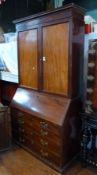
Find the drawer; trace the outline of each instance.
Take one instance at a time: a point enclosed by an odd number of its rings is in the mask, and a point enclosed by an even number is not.
[[[24,136],[30,140],[31,139],[33,139],[35,143],[35,145],[39,145],[44,148],[49,149],[53,150],[51,151],[59,154],[61,153],[61,142],[60,138],[56,138],[52,137],[48,138],[50,137],[41,137],[41,135],[40,135],[33,130],[29,129],[26,129],[24,133]]]
[[[22,137],[24,138],[24,137],[30,141],[32,140],[34,141],[34,145],[37,147],[40,147],[46,149],[50,149],[52,153],[58,154],[60,155],[62,150],[61,146],[61,142],[57,139],[58,140],[53,139],[53,137],[47,138],[43,138],[33,131],[29,129],[27,130],[22,129],[24,128],[20,128],[17,130],[13,129],[12,132],[13,130],[13,135],[15,139],[16,137],[16,141],[17,140]]]
[[[20,126],[25,128],[28,127],[28,128],[32,128],[32,121],[26,119],[26,120],[22,118],[16,117],[18,118],[13,118],[12,116],[11,120],[12,124],[12,127],[16,127]]]
[[[12,123],[15,124],[13,123],[18,123],[18,125],[25,125],[25,126],[27,125],[40,134],[42,135],[40,136],[45,136],[49,135],[50,138],[50,134],[51,136],[53,132],[53,136],[56,136],[61,137],[61,126],[60,128],[57,124],[56,126],[55,124],[44,120],[38,117],[31,115],[28,114],[12,108],[11,111],[11,115]]]
[[[37,117],[33,117],[33,125],[32,126],[35,131],[36,129],[36,132],[40,132],[41,135],[47,135],[51,133],[52,133],[57,136],[60,136],[61,132],[61,131],[60,127],[52,123],[41,119]]]
[[[61,162],[62,158],[61,160],[61,155],[58,155],[53,153],[49,150],[46,150],[42,148],[40,150],[40,154],[41,158],[47,161],[60,167]]]
[[[24,127],[28,126],[26,127],[32,127],[33,122],[32,121],[32,116],[30,116],[26,114],[25,115],[21,117],[16,116],[12,116],[11,114],[11,116],[12,125],[16,126],[14,125],[19,126],[26,126]]]
[[[13,109],[12,107],[11,112],[11,116],[12,120],[17,120],[15,121],[21,120],[25,121],[23,122],[30,124],[28,125],[32,125],[32,115],[30,115],[21,111],[20,111],[16,109]]]
[[[33,142],[33,137],[29,139],[29,138],[26,137],[24,132],[20,132],[16,130],[13,129],[12,131],[13,139],[24,145],[28,146],[26,147],[32,146]],[[28,143],[29,140],[29,145]]]
[[[35,140],[32,139],[32,140],[29,139],[25,137],[21,139],[20,137],[21,144],[22,144],[36,154],[37,154],[37,156],[45,160],[53,163],[54,164],[59,166],[60,164],[61,158],[61,154],[58,154],[51,151],[53,150],[45,148],[44,147],[43,149],[41,145],[37,144],[36,144]]]
[[[21,111],[14,108],[10,108],[12,109],[10,111],[12,116],[15,117],[23,117],[24,116],[24,112]]]
[[[49,149],[53,152],[51,153],[55,153],[60,154],[61,152],[61,144],[59,140],[59,139],[54,140],[56,139],[52,137],[48,138],[50,137],[46,137],[44,138],[39,135],[38,136],[35,132],[35,134],[33,134],[33,138],[35,142],[35,144],[40,146],[41,147],[47,149]]]
[[[44,147],[46,146],[41,145],[41,141],[37,139],[37,143],[34,136],[31,140],[31,137],[30,139],[28,138],[24,135],[20,135],[17,131],[13,130],[13,136],[15,141],[23,147],[24,147],[30,150],[34,153],[38,155],[37,156],[47,161],[52,163],[53,164],[57,165],[58,167],[60,164],[61,158],[61,154],[58,154],[60,153],[54,151],[50,146],[48,147]],[[54,146],[56,147],[56,145]],[[56,150],[56,148],[54,149]]]
[[[23,126],[26,136],[27,134],[27,137],[31,138],[29,137],[34,136],[36,141],[38,140],[36,139],[40,140],[38,139],[46,140],[50,140],[51,144],[53,142],[59,144],[60,146],[61,138],[61,137],[56,136],[53,132],[41,130],[40,131],[36,130],[32,127],[29,127],[24,125],[24,128]]]

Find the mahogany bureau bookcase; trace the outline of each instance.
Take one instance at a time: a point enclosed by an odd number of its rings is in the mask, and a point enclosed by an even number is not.
[[[84,10],[78,6],[73,4],[68,5],[51,11],[45,12],[14,21],[18,34],[18,46],[19,68],[19,85],[13,98],[10,105],[11,109],[11,113],[12,127],[13,138],[16,143],[56,170],[62,172],[67,165],[77,154],[79,150],[79,134],[80,122],[78,114],[80,106],[79,93],[80,62],[80,58],[82,59],[83,52],[84,32]]]

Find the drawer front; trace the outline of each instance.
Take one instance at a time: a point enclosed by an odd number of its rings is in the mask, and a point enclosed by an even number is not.
[[[56,140],[52,137],[48,138],[50,137],[45,137],[45,138],[40,136],[40,135],[33,130],[32,130],[28,128],[28,130],[26,127],[26,131],[24,128],[18,128],[17,130],[13,129],[13,134],[15,139],[15,136],[17,140],[19,136],[20,137],[25,137],[30,140],[33,140],[35,145],[37,146],[41,146],[42,148],[49,149],[53,152],[51,153],[56,153],[60,155],[62,149],[61,148],[61,140],[60,142],[57,138]]]
[[[25,127],[29,128],[32,128],[32,121],[26,119],[25,121],[24,118],[16,117],[11,117],[12,125],[13,126],[16,128],[21,127],[27,128]]]
[[[17,135],[16,131],[15,133],[14,131],[14,136],[17,143],[24,147],[28,149],[32,152],[34,153],[39,157],[49,162],[58,166],[60,166],[61,158],[61,154],[59,155],[55,153],[50,149],[49,148],[45,148],[39,144],[35,143],[35,140],[34,139],[30,139],[24,136]]]
[[[41,119],[37,117],[33,117],[33,128],[36,132],[40,132],[42,136],[43,133],[43,135],[47,134],[47,135],[51,133],[53,133],[53,135],[58,136],[60,136],[61,132],[60,126],[59,128],[58,126],[51,123],[47,121]]]
[[[19,121],[17,120],[22,120],[23,122],[27,124],[27,123],[32,126],[32,119],[33,119],[32,115],[30,115],[26,113],[20,111],[12,108],[11,110],[11,114],[12,120]]]
[[[51,150],[43,149],[45,148],[40,148],[40,154],[39,152],[40,157],[49,162],[54,164],[58,166],[60,166],[61,160],[61,155],[58,155],[51,152]]]
[[[40,133],[41,136],[46,136],[51,137],[53,133],[54,138],[55,137],[56,137],[60,138],[61,136],[61,127],[58,126],[47,121],[41,119],[32,115],[27,114],[15,109],[11,109],[12,122],[15,128],[15,124],[17,128],[17,126],[22,126],[26,127],[27,126],[33,128],[33,130],[36,130],[34,131]]]
[[[55,125],[52,123],[41,119],[41,118],[30,115],[20,111],[16,109],[11,109],[12,130],[14,140],[19,144],[24,147],[30,150],[38,156],[43,159],[49,162],[58,166],[60,166],[62,152],[61,133],[61,129],[59,126]]]
[[[52,151],[50,152],[60,155],[61,151],[61,145],[59,141],[54,139],[53,137],[44,138],[38,135],[35,135],[35,139],[34,137],[36,144],[40,145],[43,149],[47,149]]]

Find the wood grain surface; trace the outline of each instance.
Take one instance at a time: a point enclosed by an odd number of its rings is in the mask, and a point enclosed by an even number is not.
[[[20,66],[19,65],[20,71],[20,85],[22,85],[36,89],[37,89],[37,29],[32,29],[32,30],[21,32],[19,34],[19,64]]]
[[[45,61],[43,61],[43,89],[50,92],[62,94],[62,93],[66,95],[67,95],[68,91],[68,55],[69,37],[69,24],[67,23],[61,23],[63,24],[58,24],[44,27],[43,30],[43,57],[45,57]]]
[[[48,166],[44,164],[44,163],[37,159],[21,148],[17,146],[12,146],[12,148],[8,151],[1,154],[0,155],[0,175],[34,175],[62,175]],[[63,175],[97,175],[97,170],[90,167],[84,168],[81,167],[80,162],[76,161],[63,173]]]

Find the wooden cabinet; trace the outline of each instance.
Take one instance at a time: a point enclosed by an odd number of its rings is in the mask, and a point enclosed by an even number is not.
[[[5,105],[9,105],[15,93],[18,86],[18,85],[19,84],[15,83],[4,81],[1,80],[0,82],[1,88],[1,102]]]
[[[27,148],[34,153],[42,158],[46,159],[46,160],[51,162],[55,164],[53,165],[60,165],[61,155],[60,157],[61,151],[61,143],[60,145],[61,138],[60,140],[61,132],[61,128],[56,125],[54,127],[54,123],[53,126],[50,122],[46,121],[43,119],[38,118],[32,115],[31,116],[26,113],[20,111],[13,108],[12,109],[12,122],[14,126],[13,130],[13,134],[19,144]],[[16,116],[15,114],[16,112]]]
[[[20,82],[20,86],[26,87],[34,89],[38,89],[40,91],[57,94],[60,94],[70,98],[78,96],[79,90],[79,80],[80,58],[83,53],[81,52],[83,48],[83,32],[84,34],[83,25],[84,25],[83,18],[83,14],[82,16],[83,10],[75,6],[69,6],[69,4],[67,8],[63,7],[50,12],[38,14],[38,15],[25,18],[15,21],[18,33],[19,53],[19,64]]]
[[[78,142],[79,137],[79,133],[80,125],[78,116],[77,116],[80,105],[77,99],[73,101],[67,98],[36,92],[28,89],[22,88],[18,88],[13,99],[11,103],[11,110],[12,128],[13,138],[17,144],[21,146],[46,163],[50,166],[57,170],[61,172],[71,159],[75,156],[79,149],[79,140]]]
[[[0,135],[0,152],[3,151],[8,150],[11,146],[11,134],[10,119],[10,112],[8,107],[7,106],[3,106],[1,107],[0,108],[0,133],[3,133],[1,134]]]
[[[31,88],[35,89],[39,89],[40,86],[41,90],[41,91],[45,91],[47,92],[54,93],[63,94],[67,96],[68,94],[68,65],[69,51],[68,53],[69,45],[69,22],[64,22],[57,24],[53,24],[49,26],[43,26],[41,33],[42,37],[39,41],[38,30],[39,27],[36,29],[29,30],[21,32],[19,32],[19,48],[20,78],[20,85]],[[42,54],[38,53],[38,52],[41,47],[42,49]],[[39,45],[38,41],[41,42],[41,45]],[[37,63],[40,62],[40,64]]]
[[[47,164],[60,172],[62,172],[67,165],[79,151],[79,138],[80,122],[78,114],[80,109],[79,90],[80,68],[80,55],[82,60],[82,58],[84,31],[84,11],[79,7],[73,4],[70,4],[65,7],[59,8],[54,10],[28,17],[15,21],[18,34],[19,62],[19,75],[20,85],[15,94],[11,102],[11,110],[12,126],[13,138],[15,141],[17,143]]]

